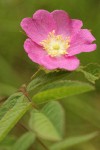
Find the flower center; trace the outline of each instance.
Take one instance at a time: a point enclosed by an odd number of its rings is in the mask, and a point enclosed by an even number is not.
[[[55,57],[67,54],[69,53],[67,51],[70,46],[69,41],[70,43],[70,41],[69,37],[66,37],[65,39],[61,36],[63,35],[55,35],[55,31],[53,30],[54,31],[50,32],[46,40],[44,40],[41,42],[40,43],[43,47],[43,49],[47,51],[47,52],[51,57]]]

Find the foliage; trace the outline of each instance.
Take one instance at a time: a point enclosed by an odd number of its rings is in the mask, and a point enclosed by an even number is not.
[[[35,139],[35,135],[33,133],[29,132],[28,132],[24,134],[14,143],[14,144],[11,149],[13,150],[17,150],[21,149],[22,150],[26,150],[34,143]]]
[[[27,130],[32,131],[29,133],[27,133],[21,137],[18,141],[16,141],[12,148],[17,150],[20,146],[23,150],[26,148],[27,150],[29,146],[33,144],[34,140],[34,135],[41,140],[47,140],[53,142],[62,141],[57,144],[55,143],[50,149],[61,149],[65,148],[72,145],[86,141],[96,136],[98,134],[92,134],[80,137],[73,137],[69,139],[64,139],[64,135],[65,115],[62,106],[57,102],[53,100],[64,99],[67,97],[80,94],[86,92],[91,91],[95,89],[92,85],[87,83],[76,81],[72,81],[66,80],[67,76],[71,73],[69,72],[56,72],[46,74],[42,71],[40,70],[33,79],[27,86],[22,86],[19,93],[14,94],[8,98],[5,103],[1,106],[0,111],[0,140],[2,141],[9,132],[16,124],[25,113],[26,112],[31,108],[30,115],[29,124],[28,126],[24,125]],[[47,101],[51,101],[44,105],[42,109],[38,108],[35,104],[40,104]],[[33,96],[33,102],[29,102],[32,100],[29,96],[29,94]],[[88,109],[90,114],[92,114],[92,108]],[[68,103],[71,104],[71,108],[72,108],[74,103]],[[25,141],[25,145],[21,144]],[[77,105],[74,106],[77,108]]]
[[[0,150],[32,150],[30,149],[40,150],[44,149],[51,150],[61,150],[65,149],[78,150],[99,150],[100,148],[99,140],[100,140],[99,134],[100,122],[100,101],[99,103],[100,95],[100,64],[100,57],[100,50],[99,52],[100,44],[99,40],[100,38],[100,14],[99,12],[100,8],[100,4],[99,0],[80,0],[82,1],[74,0],[64,0],[55,2],[54,0],[46,1],[48,0],[39,1],[31,0],[27,1],[19,0],[0,0],[0,16],[1,20],[0,29],[0,94]],[[37,66],[29,61],[26,57],[22,47],[24,39],[26,38],[19,25],[21,20],[26,16],[31,16],[36,10],[41,8],[42,9],[46,9],[51,11],[55,9],[62,9],[69,12],[70,15],[74,18],[79,18],[83,20],[84,24],[84,29],[86,25],[91,31],[91,29],[97,40],[98,50],[90,54],[82,54],[78,57],[81,59],[82,65],[74,72],[59,71],[46,73],[42,70],[39,70],[32,78],[30,83],[26,84],[27,86],[17,91],[18,88],[24,83],[29,80],[29,78],[37,68]]]
[[[17,94],[15,94],[8,98],[8,100],[1,106],[0,111],[0,141],[4,139],[4,138],[8,133],[16,124],[19,120],[25,113],[30,107],[31,106],[29,102],[28,103],[26,99],[24,99],[24,96],[19,93]]]
[[[96,83],[94,82],[100,78],[100,65],[96,64],[88,64],[87,66],[83,67],[82,66],[76,71],[78,71],[82,72],[87,79],[88,80],[92,83]]]

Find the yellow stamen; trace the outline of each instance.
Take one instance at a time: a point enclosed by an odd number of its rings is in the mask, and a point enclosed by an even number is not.
[[[66,37],[65,39],[61,36],[63,35],[55,35],[55,31],[53,30],[54,31],[50,32],[47,38],[48,39],[43,40],[40,44],[42,45],[44,50],[46,50],[48,54],[52,57],[55,57],[67,54],[69,53],[67,51],[70,46],[69,41],[70,43],[70,41],[69,37]]]

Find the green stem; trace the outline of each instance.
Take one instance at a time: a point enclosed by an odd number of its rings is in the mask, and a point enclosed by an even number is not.
[[[38,142],[42,145],[42,148],[43,146],[45,150],[49,150],[47,146],[38,138],[38,140],[37,138]]]
[[[41,69],[40,66],[36,72],[35,72],[31,78],[32,79],[36,76]]]
[[[18,91],[23,93],[24,96],[28,98],[26,99],[30,100],[28,101],[31,102],[33,108],[39,109],[38,108],[36,105],[36,104],[33,103],[27,91],[25,83],[24,85],[22,85],[20,89]]]

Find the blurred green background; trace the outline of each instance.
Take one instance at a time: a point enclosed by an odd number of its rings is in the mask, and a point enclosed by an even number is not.
[[[34,12],[39,9],[45,9],[49,11],[52,11],[56,9],[62,9],[66,11],[70,14],[71,18],[75,18],[83,20],[84,24],[83,28],[87,28],[91,30],[94,36],[96,37],[97,49],[95,52],[81,54],[77,57],[79,57],[82,65],[84,65],[93,62],[100,64],[100,7],[100,0],[0,0],[0,100],[11,94],[19,88],[23,83],[27,83],[32,75],[37,69],[37,65],[30,61],[23,49],[23,44],[26,37],[21,28],[20,25],[21,20],[26,17],[31,17]],[[67,100],[62,101],[66,112],[66,127],[68,132],[67,135],[76,135],[82,133],[86,133],[90,131],[99,131],[100,127],[99,122],[100,124],[100,110],[99,112],[100,106],[100,80],[96,82],[96,91],[88,94],[84,94],[76,97],[72,97]],[[99,138],[97,138],[93,147],[92,142],[85,145],[81,145],[81,150],[99,150],[100,144],[99,146],[100,140]],[[82,74],[73,74],[70,78],[74,78],[77,80],[84,80]],[[97,117],[97,120],[94,118]],[[78,146],[76,149],[78,150]]]

